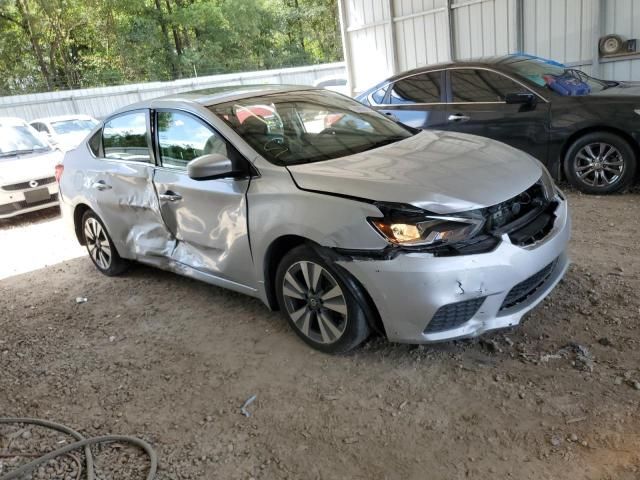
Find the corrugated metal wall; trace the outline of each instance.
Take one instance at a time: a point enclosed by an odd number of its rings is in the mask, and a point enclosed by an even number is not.
[[[605,5],[604,24],[604,32],[608,34],[618,34],[630,38],[635,38],[640,40],[640,0],[617,0],[613,1],[609,0]],[[634,59],[620,60],[613,62],[606,62],[601,65],[601,69],[602,73],[605,78],[635,80],[640,80],[640,58]]]
[[[516,16],[516,0],[486,0],[478,1],[454,0],[451,5],[455,51],[455,57],[459,59],[506,54],[517,51]]]
[[[447,61],[451,58],[462,59],[511,53],[521,51],[562,62],[606,79],[640,80],[640,57],[595,59],[597,50],[596,39],[601,35],[614,33],[629,38],[640,38],[640,0],[339,0],[348,69],[354,91],[361,91],[394,73],[420,66]]]
[[[325,76],[345,76],[345,63],[334,63],[321,65],[211,76],[166,82],[157,82],[77,90],[53,92],[5,97],[0,97],[0,116],[10,116],[22,118],[28,121],[41,117],[78,113],[87,114],[99,118],[106,116],[118,108],[142,100],[190,90],[207,88],[224,85],[233,85],[275,83],[308,85]]]

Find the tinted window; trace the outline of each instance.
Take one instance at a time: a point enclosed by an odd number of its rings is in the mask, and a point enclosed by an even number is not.
[[[396,82],[391,91],[389,103],[394,104],[429,103],[437,103],[441,102],[441,72],[431,72],[412,76]]]
[[[206,154],[220,154],[229,158],[226,141],[208,126],[191,115],[178,112],[159,112],[157,116],[161,166],[172,168],[185,168],[189,161]]]
[[[485,70],[450,70],[453,102],[498,102],[503,101],[508,93],[531,93],[517,83],[506,77],[497,73]]]
[[[105,158],[109,158],[147,162],[151,161],[147,139],[146,112],[139,111],[125,114],[116,117],[106,123],[103,129],[103,145]]]

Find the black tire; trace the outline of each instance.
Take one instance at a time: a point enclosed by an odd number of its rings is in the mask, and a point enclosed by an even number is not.
[[[128,268],[130,264],[127,260],[121,258],[114,245],[103,222],[93,211],[89,210],[84,213],[82,220],[82,231],[84,242],[92,262],[100,272],[108,276],[116,276],[125,272]],[[97,236],[100,242],[94,240]],[[96,221],[99,227],[96,227]]]
[[[280,309],[292,328],[307,344],[320,351],[332,354],[345,353],[357,347],[368,338],[370,331],[367,319],[371,314],[370,308],[357,283],[350,274],[322,257],[311,247],[303,245],[293,249],[284,256],[279,265],[275,277],[277,297]],[[305,299],[290,295],[297,294],[306,288]],[[297,288],[290,281],[290,277],[294,280],[301,289]],[[315,282],[315,288],[308,286],[314,284],[315,272],[318,278]],[[302,311],[296,323],[293,317]],[[304,332],[305,320],[308,313],[306,332]],[[305,281],[308,276],[311,281]],[[306,268],[307,275],[303,274]],[[317,267],[321,267],[319,273]]]
[[[626,140],[615,134],[608,132],[593,132],[578,138],[569,148],[565,156],[564,163],[565,174],[568,180],[574,187],[587,194],[608,194],[621,191],[632,184],[636,176],[637,160],[634,150]]]

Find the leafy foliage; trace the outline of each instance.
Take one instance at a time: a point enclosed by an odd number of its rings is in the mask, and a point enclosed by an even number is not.
[[[0,0],[0,84],[0,96],[49,90],[78,88],[157,80],[166,80],[194,76],[338,61],[342,55],[338,25],[336,0]]]

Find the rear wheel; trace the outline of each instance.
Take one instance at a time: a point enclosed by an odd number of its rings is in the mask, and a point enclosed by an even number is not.
[[[99,271],[108,276],[115,276],[124,272],[128,268],[129,263],[120,257],[102,222],[94,212],[89,210],[83,216],[82,221],[84,241],[91,260]]]
[[[319,350],[328,353],[343,353],[356,347],[366,339],[370,333],[367,317],[369,308],[356,283],[347,272],[338,269],[338,267],[323,259],[312,249],[306,246],[301,246],[295,248],[282,259],[276,274],[276,287],[279,306],[292,328],[306,343]]]
[[[565,159],[565,171],[567,178],[571,184],[583,192],[591,194],[605,194],[617,192],[631,185],[635,177],[637,163],[634,151],[627,141],[617,135],[607,132],[594,132],[581,137],[572,144],[567,152]]]

